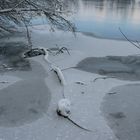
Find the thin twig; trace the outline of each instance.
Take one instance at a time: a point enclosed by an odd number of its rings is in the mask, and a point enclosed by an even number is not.
[[[22,15],[23,22],[25,26],[26,30],[27,37],[28,41],[28,47],[31,48],[32,48],[32,46],[31,35],[29,31],[28,26],[26,23],[25,19]]]
[[[63,53],[63,50],[67,51],[67,52],[70,56],[70,53],[66,47],[63,47],[59,49],[57,53],[56,51],[56,55],[60,53]]]
[[[117,78],[114,76],[110,76],[112,77],[98,77],[93,80],[93,82],[95,82],[100,79],[107,80],[105,79],[113,78]]]
[[[140,44],[136,39],[136,41],[140,48]]]
[[[27,36],[29,47],[29,48],[33,48],[32,47],[31,34],[30,34],[27,24],[25,22],[25,25]]]
[[[12,8],[11,11],[12,11],[21,4],[26,0],[23,0],[21,1]]]
[[[0,30],[3,30],[9,33],[12,33],[13,31],[9,29],[8,29],[5,27],[1,25],[0,26]]]
[[[134,42],[127,38],[127,37],[122,31],[120,27],[119,26],[119,30],[123,36],[124,36],[127,41],[128,41],[137,48],[140,49],[140,47],[134,43]]]
[[[71,119],[72,118],[67,117],[68,120],[76,126],[79,127],[79,128],[89,132],[92,132],[92,130],[85,128],[80,125]]]
[[[0,14],[14,13],[18,11],[18,13],[21,12],[29,12],[27,11],[31,12],[29,11],[33,12],[37,12],[40,11],[41,13],[42,9],[28,8],[18,8],[12,9],[14,8],[10,8],[8,9],[0,10]],[[50,12],[49,10],[48,12]]]

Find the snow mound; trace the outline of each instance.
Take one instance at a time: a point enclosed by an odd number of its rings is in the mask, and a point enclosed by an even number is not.
[[[57,109],[57,113],[62,116],[64,117],[68,117],[70,115],[71,111],[71,104],[70,100],[66,99],[61,99],[58,103]]]

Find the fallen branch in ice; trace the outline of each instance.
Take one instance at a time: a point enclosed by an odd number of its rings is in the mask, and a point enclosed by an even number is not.
[[[46,55],[46,53],[44,49],[40,48],[33,48],[35,49],[31,49],[25,52],[24,52],[23,56],[24,58],[28,58],[37,56],[42,55]]]
[[[71,118],[67,117],[68,120],[78,127],[86,131],[91,132],[93,131],[91,130],[90,130],[81,126],[72,120]]]
[[[51,65],[52,68],[52,63],[48,58],[49,55],[48,50],[47,48],[40,48],[43,49],[45,53],[44,58],[44,59],[47,63]]]
[[[50,62],[48,58],[49,54],[48,53],[48,49],[46,49],[44,48],[45,53],[44,58],[46,62],[50,64],[52,69],[56,74],[59,80],[63,87],[64,86],[66,85],[66,82],[63,74],[60,68],[56,66],[53,65],[52,62]]]
[[[48,49],[46,48],[38,47],[40,48],[35,48],[28,51],[24,53],[24,58],[32,57],[40,55],[44,55],[44,57],[43,57],[47,64],[48,63],[52,69],[56,74],[59,80],[63,87],[64,86],[66,85],[66,82],[63,74],[60,68],[56,66],[55,67],[53,63],[49,61],[48,56],[49,56],[48,51]]]
[[[53,70],[56,74],[62,86],[65,86],[66,84],[66,82],[63,74],[60,68],[55,66],[52,67]]]
[[[71,104],[69,100],[67,99],[61,99],[58,103],[57,110],[56,110],[58,115],[63,117],[67,119],[72,123],[78,127],[82,129],[87,131],[92,132],[92,131],[81,126],[75,122],[69,117],[71,113]]]
[[[62,71],[66,71],[65,70],[77,68],[78,67],[70,67],[62,69]]]
[[[117,92],[110,92],[107,94],[112,95],[117,94]]]
[[[98,77],[93,80],[93,82],[95,82],[100,79],[107,80],[105,79],[113,78],[117,78],[114,76],[110,76],[112,77]]]
[[[44,61],[45,59],[46,63],[49,63],[52,69],[56,74],[63,88],[66,86],[66,82],[63,74],[61,69],[58,67],[53,65],[48,59],[48,49],[42,48],[38,49],[35,49],[32,53],[32,50],[28,51],[25,55],[24,53],[25,57],[26,55],[30,57],[31,56],[32,58],[32,54],[34,56],[38,55],[42,55],[43,54],[44,56]],[[69,116],[71,112],[71,104],[69,100],[65,98],[61,99],[58,103],[57,110],[56,110],[58,115],[68,119],[69,121],[78,127],[82,129],[87,131],[92,132],[92,131],[81,126],[72,120]],[[77,84],[84,85],[84,83],[80,82],[76,82]],[[62,51],[63,48],[64,50],[64,47],[58,51],[58,53]],[[63,97],[65,97],[64,94],[63,92]],[[69,53],[68,50],[67,52]]]
[[[5,84],[6,83],[10,83],[7,81],[0,81],[0,83]]]
[[[65,50],[70,56],[70,54],[69,50],[65,47],[56,47],[54,48],[47,48],[47,51],[52,54],[56,55],[62,53],[64,53]]]
[[[59,49],[57,53],[56,51],[56,55],[60,53],[64,53],[63,50],[67,51],[68,54],[70,55],[70,54],[67,48],[65,47],[63,47]]]
[[[79,81],[74,83],[81,85],[85,85],[85,83],[81,82],[79,82]]]
[[[83,92],[82,90],[81,94],[85,94],[84,90]]]

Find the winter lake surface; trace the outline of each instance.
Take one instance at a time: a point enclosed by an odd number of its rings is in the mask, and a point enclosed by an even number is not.
[[[140,15],[139,17],[140,9],[140,1],[138,0],[84,0],[80,0],[78,4],[77,5],[77,10],[78,12],[74,18],[74,21],[76,25],[78,31],[85,33],[86,35],[99,37],[103,38],[122,39],[123,39],[123,37],[119,31],[118,28],[120,27],[122,30],[127,36],[129,38],[132,40],[136,40],[140,41]]]
[[[140,97],[140,84],[127,84],[129,85],[119,86],[114,88],[105,96],[104,101],[102,105],[102,109],[104,113],[104,115],[108,121],[108,123],[111,128],[112,129],[119,140],[139,140],[140,138],[140,132],[139,134],[140,126],[140,112],[138,111],[140,106],[140,101],[139,103]]]
[[[32,38],[33,46],[38,47],[50,48],[65,47],[69,48],[70,56],[67,52],[55,54],[55,52],[49,54],[49,60],[61,69],[67,82],[66,89],[62,88],[56,75],[45,62],[43,56],[27,59],[22,58],[22,52],[26,50],[25,43],[27,39],[20,36],[4,38],[0,39],[0,67],[0,140],[42,140],[46,139],[53,140],[123,140],[140,140],[140,113],[139,109],[140,105],[140,50],[133,46],[128,42],[124,41],[120,41],[124,38],[118,29],[120,27],[127,36],[131,39],[140,41],[140,0],[125,0],[121,1],[117,0],[82,0],[71,6],[71,8],[76,10],[77,13],[70,17],[75,22],[78,32],[75,38],[74,35],[70,33],[60,31],[48,32],[49,28],[45,25],[38,25],[42,21],[37,19],[32,22],[38,26],[30,27]],[[65,92],[66,97],[72,101],[72,113],[71,117],[79,124],[94,131],[92,133],[88,133],[76,127],[67,120],[56,115],[56,109],[57,103],[62,97],[62,93]],[[118,41],[112,39],[119,39]]]
[[[23,59],[22,58],[20,54],[24,49],[25,51],[24,44],[20,43],[7,43],[2,45],[1,46],[1,62],[0,73],[1,81],[5,76],[5,75],[9,76],[10,75],[17,77],[18,80],[13,83],[12,78],[9,82],[8,78],[8,76],[6,79],[7,84],[4,84],[8,86],[6,87],[1,89],[0,92],[0,127],[15,127],[23,125],[27,123],[31,123],[31,122],[36,120],[43,116],[46,112],[49,105],[51,95],[49,90],[45,83],[44,78],[45,76],[46,78],[46,72],[43,67],[39,63],[34,61],[30,61]],[[4,55],[3,53],[2,48],[4,48]],[[6,67],[3,67],[3,63],[4,65]]]
[[[102,38],[117,39],[124,39],[124,38],[121,33],[120,34],[119,27],[120,27],[127,37],[132,40],[137,41],[135,40],[140,41],[140,15],[139,17],[140,9],[140,0],[76,0],[75,4],[73,4],[69,3],[69,10],[75,10],[74,14],[70,18],[76,26],[78,32],[81,32],[86,35],[96,37]],[[42,23],[46,24],[48,22],[43,18],[38,18],[33,20],[34,25],[35,24],[42,24]]]
[[[121,140],[139,140],[140,136],[139,129],[140,131],[140,114],[139,110],[140,104],[140,84],[136,83],[137,84],[127,84],[122,86],[118,86],[113,88],[107,93],[101,106],[102,113],[103,115],[106,119],[108,123],[108,124],[115,134],[118,139]],[[106,80],[101,78],[109,78],[107,79],[113,78],[117,79],[135,81],[139,81],[140,75],[139,71],[140,67],[140,57],[138,56],[107,56],[105,57],[90,57],[83,60],[79,63],[78,64],[76,68],[85,71],[95,73],[97,73],[104,76],[96,79],[95,78],[95,82],[99,80]]]

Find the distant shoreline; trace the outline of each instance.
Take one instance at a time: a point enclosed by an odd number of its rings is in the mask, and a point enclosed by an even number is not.
[[[120,41],[128,41],[124,38],[117,38],[105,37],[99,36],[93,33],[88,32],[84,32],[78,31],[78,33],[80,33],[84,35],[89,37],[93,37],[99,39],[113,40]],[[134,41],[135,43],[135,40],[131,40]],[[140,40],[138,41],[139,43],[140,41]]]

